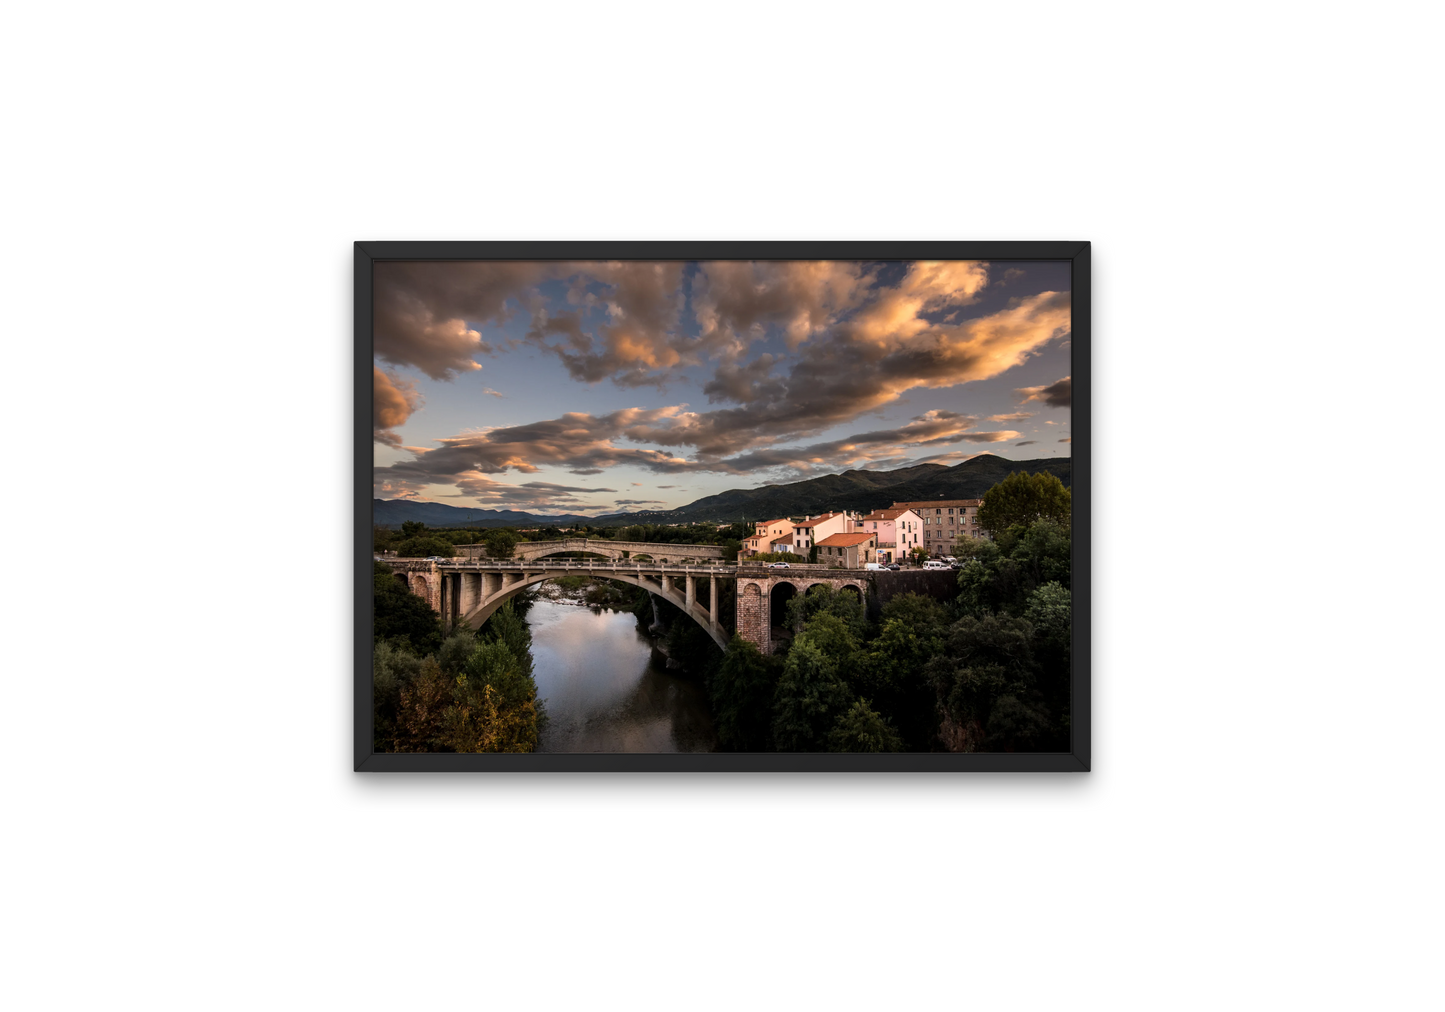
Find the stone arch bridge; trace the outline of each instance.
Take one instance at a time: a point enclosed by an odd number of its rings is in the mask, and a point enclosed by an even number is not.
[[[588,574],[641,587],[671,603],[705,630],[721,649],[726,649],[729,635],[719,616],[719,581],[736,580],[736,630],[765,653],[773,652],[771,605],[775,589],[786,586],[792,594],[804,593],[817,584],[851,588],[864,597],[869,577],[858,570],[840,570],[821,565],[796,565],[785,573],[746,563],[675,564],[657,561],[572,559],[494,560],[482,558],[434,562],[416,559],[389,559],[383,560],[413,593],[427,601],[449,627],[465,623],[475,630],[506,601],[529,586],[568,574]],[[699,591],[705,587],[707,602],[702,604]]]
[[[679,564],[699,564],[722,560],[724,549],[716,545],[672,544],[617,541],[605,539],[572,538],[562,540],[518,543],[513,550],[513,560],[528,561],[564,553],[586,553],[615,561],[639,558],[643,561],[649,561]],[[470,560],[487,558],[485,545],[457,546],[457,551]]]

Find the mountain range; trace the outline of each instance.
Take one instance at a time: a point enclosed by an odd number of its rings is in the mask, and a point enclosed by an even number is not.
[[[830,510],[857,510],[865,512],[891,505],[895,501],[980,498],[986,490],[1014,471],[1054,473],[1067,486],[1071,485],[1072,458],[1044,458],[1014,462],[991,454],[982,454],[956,465],[922,464],[890,471],[857,469],[796,482],[725,491],[672,510],[629,512],[590,517],[574,514],[542,515],[519,511],[455,507],[436,503],[405,500],[373,500],[374,524],[395,528],[405,521],[420,521],[432,527],[495,527],[570,526],[581,522],[596,526],[619,526],[638,523],[666,523],[758,521],[790,516],[815,515]]]

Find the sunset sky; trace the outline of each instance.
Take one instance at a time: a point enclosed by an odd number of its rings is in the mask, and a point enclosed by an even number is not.
[[[375,497],[422,499],[459,506],[593,514],[676,507],[725,489],[799,480],[854,468],[890,469],[928,461],[951,465],[984,451],[1015,460],[1070,454],[1070,264],[1066,262],[721,262],[379,262],[375,264]]]

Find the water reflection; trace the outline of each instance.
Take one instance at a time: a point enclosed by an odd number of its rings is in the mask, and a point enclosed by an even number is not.
[[[715,750],[717,740],[701,685],[677,677],[653,665],[650,643],[636,631],[636,620],[630,613],[594,612],[587,608],[538,600],[527,615],[533,638],[534,669],[539,696],[546,699],[549,722],[537,749],[541,752],[682,752]]]

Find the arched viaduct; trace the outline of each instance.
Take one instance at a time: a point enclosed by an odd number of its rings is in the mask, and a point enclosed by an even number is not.
[[[514,547],[512,560],[528,561],[564,553],[586,553],[610,560],[630,560],[640,556],[641,560],[679,564],[699,564],[722,560],[724,548],[710,545],[627,542],[602,539],[571,538],[563,540],[519,543]],[[485,545],[456,546],[464,558],[478,560],[488,558]]]
[[[413,593],[427,601],[449,626],[465,623],[478,629],[503,603],[527,587],[567,574],[588,574],[641,587],[669,602],[701,626],[721,649],[727,649],[728,633],[718,614],[719,580],[736,580],[736,630],[765,654],[773,651],[771,609],[774,590],[786,586],[791,593],[804,594],[817,584],[852,588],[862,596],[867,594],[867,576],[852,569],[844,576],[835,567],[798,565],[784,573],[755,566],[724,563],[682,565],[652,561],[601,561],[584,559],[516,560],[451,560],[439,563],[412,559],[389,559],[384,561],[405,581]],[[700,603],[699,588],[707,588],[707,605]]]

